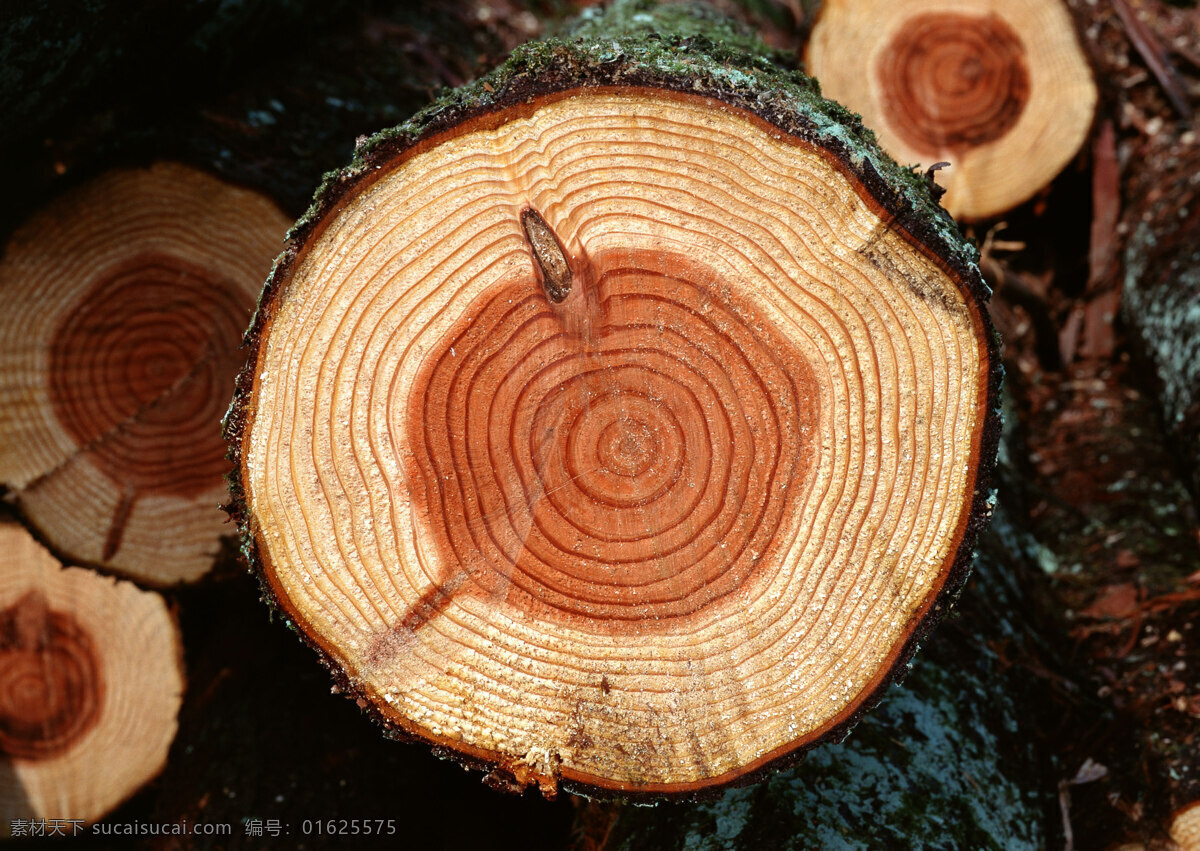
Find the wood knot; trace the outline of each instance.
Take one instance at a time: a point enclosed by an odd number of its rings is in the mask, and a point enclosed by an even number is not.
[[[530,206],[521,212],[521,221],[527,241],[535,259],[541,283],[549,300],[556,305],[563,302],[571,292],[573,273],[564,248],[555,233],[539,212]]]

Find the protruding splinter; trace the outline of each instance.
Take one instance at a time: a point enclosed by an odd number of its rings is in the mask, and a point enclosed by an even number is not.
[[[557,304],[565,300],[570,293],[572,284],[572,270],[565,251],[557,236],[539,212],[529,207],[522,211],[521,220],[525,235],[541,273],[542,284],[550,301]]]

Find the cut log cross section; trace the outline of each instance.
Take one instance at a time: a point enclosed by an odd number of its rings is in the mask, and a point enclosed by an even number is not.
[[[175,256],[143,252],[110,269],[71,307],[49,342],[49,398],[57,419],[95,465],[121,491],[100,552],[100,562],[111,561],[120,548],[138,497],[159,494],[191,499],[211,491],[227,470],[223,442],[213,424],[223,412],[222,384],[236,374],[239,358],[236,343],[250,308],[248,293]]]
[[[0,287],[6,306],[0,329],[0,479],[14,487],[17,503],[53,546],[75,560],[115,569],[144,581],[164,584],[199,577],[213,565],[225,528],[219,508],[229,467],[219,425],[242,357],[237,345],[253,309],[255,295],[288,225],[271,201],[178,164],[161,164],[148,169],[113,171],[52,202],[15,233],[0,264]]]
[[[1023,43],[1010,26],[993,13],[985,16],[944,12],[913,17],[882,50],[876,73],[888,122],[910,147],[930,157],[966,154],[970,149],[1003,137],[1017,122],[1029,101],[1029,76]]]
[[[0,522],[0,760],[0,816],[6,829],[13,818],[100,819],[162,769],[175,731],[183,687],[181,651],[175,622],[161,596],[83,569],[64,568],[16,524]]]
[[[947,190],[944,202],[951,214],[971,221],[997,215],[1022,202],[1046,185],[1077,152],[1090,127],[1098,92],[1076,37],[1069,12],[1059,0],[1016,0],[1001,5],[985,0],[947,3],[941,0],[833,0],[823,5],[808,48],[807,69],[821,81],[823,93],[861,113],[866,124],[878,133],[881,145],[900,161],[928,166],[946,160],[952,167],[938,173]]]
[[[0,750],[11,757],[34,760],[52,757],[68,748],[95,724],[103,697],[103,678],[92,639],[66,614],[49,610],[45,597],[39,590],[32,590],[7,609],[0,611]]]
[[[527,97],[514,87],[509,101],[457,116],[449,128],[403,144],[384,142],[329,190],[269,285],[229,428],[239,452],[245,526],[272,594],[350,687],[389,725],[494,767],[507,782],[640,794],[683,794],[739,779],[842,728],[884,688],[944,590],[957,586],[986,500],[978,468],[994,451],[995,348],[978,300],[983,290],[959,245],[904,225],[896,195],[871,185],[840,156],[734,102],[647,85],[595,85]]]
[[[593,258],[581,246],[568,261],[541,215],[528,208],[521,219],[539,221],[546,240],[530,239],[525,273],[483,290],[465,315],[446,328],[411,385],[405,441],[415,463],[411,475],[421,515],[429,518],[440,561],[460,566],[451,586],[467,578],[490,598],[526,593],[525,605],[552,617],[570,612],[600,626],[692,615],[743,585],[762,559],[776,556],[777,540],[803,493],[818,398],[803,354],[736,291],[722,297],[719,273],[674,252],[633,248],[602,250]],[[556,303],[555,296],[569,278],[570,290]],[[507,253],[517,246],[510,241],[493,249]]]

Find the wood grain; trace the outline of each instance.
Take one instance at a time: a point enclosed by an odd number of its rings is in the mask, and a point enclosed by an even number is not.
[[[248,516],[268,582],[287,613],[389,722],[551,792],[563,780],[611,790],[680,793],[738,778],[821,736],[850,717],[883,682],[958,558],[974,494],[992,369],[985,320],[962,286],[830,155],[742,110],[704,98],[639,90],[586,90],[544,99],[440,136],[364,182],[319,225],[272,302],[259,347],[240,450]],[[571,288],[560,303],[547,297],[544,266],[521,218],[536,209],[571,267]]]
[[[17,524],[0,522],[0,750],[7,768],[0,776],[0,815],[6,826],[11,819],[60,818],[100,819],[160,771],[175,733],[183,686],[181,650],[174,620],[161,596],[83,569],[64,568]]]
[[[18,506],[56,549],[76,561],[105,567],[160,585],[199,577],[211,567],[228,529],[219,510],[229,465],[219,427],[243,355],[237,350],[258,291],[287,228],[287,220],[268,199],[181,165],[162,163],[150,168],[112,171],[54,200],[28,220],[10,239],[0,267],[0,294],[6,306],[0,318],[0,480],[12,486]]]
[[[951,167],[938,172],[938,181],[947,189],[943,202],[954,217],[972,221],[998,215],[1026,200],[1052,180],[1078,151],[1090,129],[1098,93],[1067,8],[1058,0],[1022,0],[1001,4],[983,0],[950,3],[945,0],[834,0],[823,5],[806,53],[806,68],[821,81],[823,93],[861,114],[866,125],[877,133],[881,145],[900,162],[928,166],[947,160]]]

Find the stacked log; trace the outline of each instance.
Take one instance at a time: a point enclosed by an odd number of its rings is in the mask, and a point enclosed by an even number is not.
[[[835,0],[823,4],[808,46],[807,69],[820,80],[824,94],[862,113],[864,122],[878,134],[881,145],[902,163],[949,166],[937,174],[946,191],[944,205],[957,219],[976,220],[994,217],[1025,201],[1047,185],[1076,154],[1090,130],[1098,93],[1068,10],[1059,0],[1022,0],[999,5],[983,0],[951,4],[914,0]]]
[[[88,822],[102,817],[162,770],[175,732],[183,688],[182,657],[175,620],[161,596],[80,568],[64,568],[17,524],[0,521],[0,748],[4,769],[0,774],[0,821],[7,832],[18,820],[53,819]]]
[[[229,532],[219,508],[225,496],[226,451],[218,425],[240,362],[239,339],[289,222],[269,199],[178,164],[160,163],[146,169],[114,170],[54,200],[13,234],[0,261],[0,294],[6,305],[0,324],[0,479],[12,489],[11,499],[56,551],[75,563],[99,566],[160,586],[196,579],[212,567]]]

